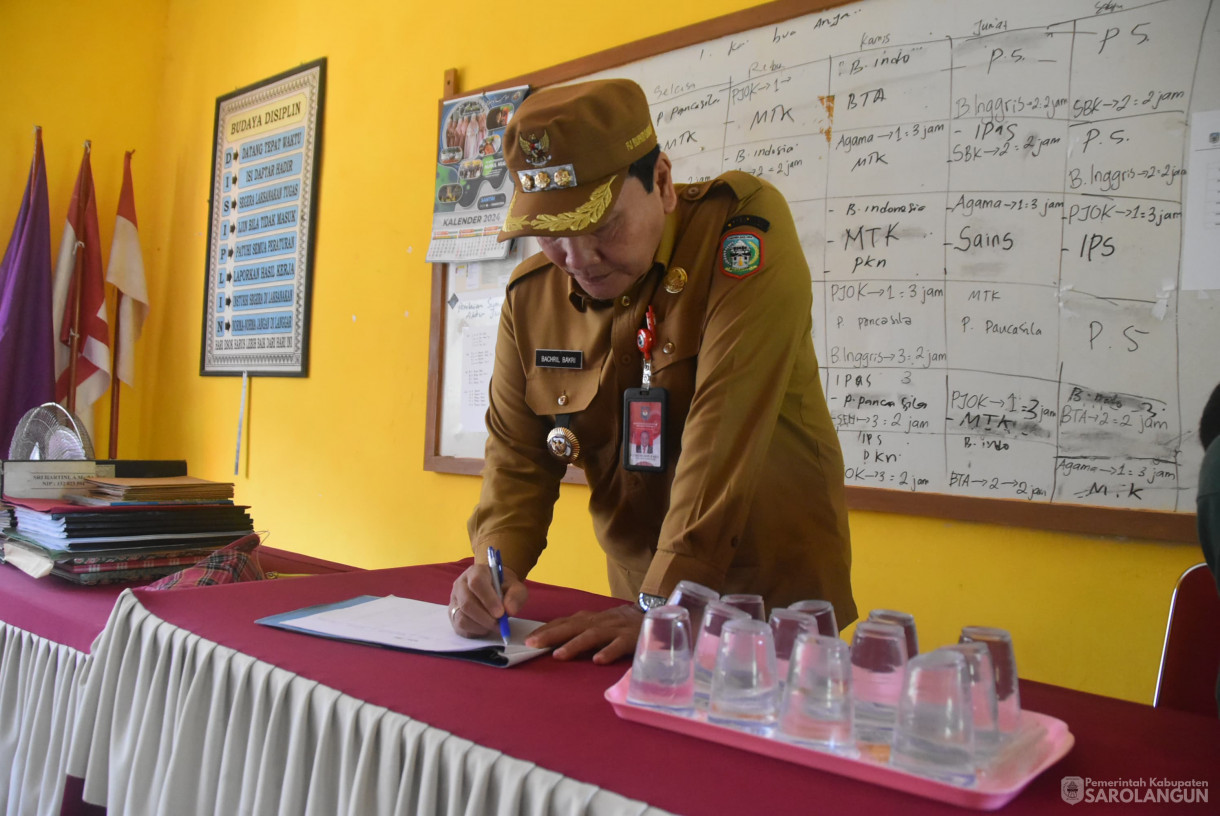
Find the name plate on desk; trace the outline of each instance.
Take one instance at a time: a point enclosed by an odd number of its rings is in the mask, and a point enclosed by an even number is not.
[[[0,491],[5,496],[27,499],[60,499],[69,489],[86,489],[85,479],[93,477],[122,478],[184,476],[187,472],[186,460],[0,460]]]

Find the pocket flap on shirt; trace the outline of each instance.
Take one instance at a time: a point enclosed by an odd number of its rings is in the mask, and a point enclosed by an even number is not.
[[[545,416],[581,412],[588,408],[599,390],[600,370],[537,369],[528,372],[526,378],[526,403],[535,414]]]
[[[679,318],[659,327],[657,341],[652,353],[654,374],[673,364],[697,356],[699,351],[701,324],[696,321],[683,320]]]

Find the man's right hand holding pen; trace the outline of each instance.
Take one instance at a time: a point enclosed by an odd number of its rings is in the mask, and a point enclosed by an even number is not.
[[[635,605],[627,604],[598,612],[584,611],[552,621],[534,630],[523,644],[532,648],[554,648],[553,657],[564,661],[590,654],[594,663],[607,664],[632,655],[644,616]],[[498,594],[486,559],[478,559],[462,573],[452,586],[449,615],[454,631],[465,637],[481,637],[500,634],[499,619],[502,614],[518,617],[530,595],[524,583],[509,566],[503,566],[502,603]]]
[[[528,600],[528,589],[511,568],[503,565],[502,602],[486,559],[478,560],[464,571],[453,584],[449,608],[449,618],[455,632],[465,637],[480,637],[500,633],[499,620],[503,615],[517,616]]]

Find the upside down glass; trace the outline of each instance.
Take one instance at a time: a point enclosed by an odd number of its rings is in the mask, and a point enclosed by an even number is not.
[[[838,637],[839,631],[833,606],[829,601],[812,599],[797,602],[789,605],[788,609],[812,615],[816,620],[819,633],[831,637]]]
[[[729,605],[744,610],[754,619],[765,622],[767,618],[765,612],[765,603],[763,597],[757,594],[735,593],[723,595],[720,600]]]
[[[907,661],[906,640],[902,627],[894,624],[865,621],[856,624],[851,649],[853,705],[855,737],[862,749],[868,751],[879,759],[887,758],[892,739],[895,718]]]
[[[1010,634],[1005,630],[993,627],[967,626],[961,630],[960,643],[982,642],[989,648],[995,677],[996,696],[998,705],[998,724],[1001,740],[1009,738],[1020,729],[1021,719],[1018,679],[1013,646]]]
[[[712,677],[719,645],[722,628],[728,621],[736,619],[749,619],[749,613],[719,601],[711,601],[706,604],[701,628],[696,641],[695,654],[694,683],[695,703],[700,706],[706,706],[709,697]]]
[[[872,621],[895,624],[902,627],[906,638],[907,656],[908,660],[919,654],[917,631],[914,616],[909,613],[893,610],[879,609],[870,611],[868,619]]]
[[[911,659],[907,665],[895,723],[891,762],[896,767],[956,785],[971,785],[975,782],[973,716],[971,707],[970,672],[965,655],[958,651],[939,649]]]
[[[689,613],[685,608],[666,605],[649,609],[642,624],[631,669],[627,698],[629,703],[685,713],[693,710],[693,658]]]
[[[811,615],[788,609],[777,609],[772,611],[769,622],[773,635],[777,660],[787,662],[790,658],[798,636],[805,631],[817,633],[817,622]]]
[[[693,634],[696,639],[702,626],[702,621],[707,602],[719,600],[719,593],[697,582],[682,579],[676,586],[667,600],[667,604],[681,606],[688,610],[693,628]]]
[[[709,722],[745,729],[753,733],[769,734],[776,721],[779,683],[771,628],[766,622],[751,619],[733,619],[723,625],[711,685],[708,707]]]
[[[802,632],[794,645],[779,718],[779,732],[783,738],[802,744],[845,755],[854,755],[851,679],[852,673],[849,645],[836,637],[829,637],[812,632]]]
[[[984,763],[995,753],[1000,741],[998,726],[998,707],[995,688],[994,672],[989,649],[984,643],[971,642],[942,647],[947,650],[961,652],[965,657],[970,674],[971,707],[974,726],[976,756]]]

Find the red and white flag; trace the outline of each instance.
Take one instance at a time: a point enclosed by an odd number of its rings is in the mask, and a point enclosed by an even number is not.
[[[87,144],[71,201],[54,275],[53,306],[54,333],[56,338],[56,401],[66,404],[68,393],[73,320],[72,311],[77,305],[77,289],[79,284],[79,350],[76,365],[76,411],[87,424],[91,424],[91,406],[109,387],[109,340],[97,211],[88,145]],[[79,265],[79,279],[75,273]]]
[[[118,290],[115,341],[117,349],[116,367],[118,378],[131,387],[134,383],[134,345],[141,335],[143,326],[149,310],[148,297],[142,256],[138,233],[131,168],[132,150],[125,153],[123,181],[113,235],[106,280]]]

